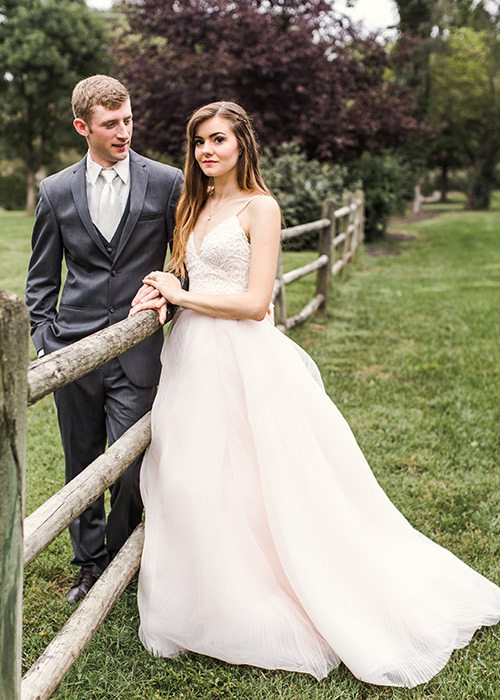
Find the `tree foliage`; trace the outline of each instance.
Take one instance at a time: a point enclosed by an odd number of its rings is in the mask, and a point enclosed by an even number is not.
[[[290,227],[321,218],[323,203],[328,197],[335,197],[339,204],[346,179],[346,168],[340,165],[336,165],[307,158],[296,143],[283,143],[274,153],[269,149],[264,149],[261,160],[262,171],[267,185],[281,206],[285,226]],[[286,241],[284,247],[289,250],[317,248],[318,232],[312,232]]]
[[[331,2],[294,0],[191,0],[181,3],[171,0],[141,0],[128,5],[128,29],[123,32],[117,46],[125,81],[132,86],[136,113],[137,141],[141,147],[160,153],[179,154],[184,138],[184,125],[190,113],[204,103],[221,99],[238,101],[251,113],[263,144],[274,149],[284,142],[295,140],[311,158],[347,160],[370,148],[401,144],[412,135],[416,125],[412,115],[412,97],[394,80],[386,81],[388,57],[384,48],[374,37],[362,38],[334,16]]]
[[[358,159],[349,165],[349,177],[352,183],[352,188],[361,186],[365,194],[365,236],[368,241],[381,237],[385,234],[389,218],[395,215],[404,213],[407,201],[412,195],[414,180],[412,161],[407,160],[403,154],[390,151],[379,153],[365,153]]]
[[[440,167],[442,198],[446,196],[447,179],[450,168],[467,167],[469,172],[468,207],[488,207],[489,193],[494,182],[494,168],[498,153],[498,40],[496,32],[500,11],[484,0],[397,0],[400,17],[400,34],[394,53],[394,60],[399,77],[414,91],[419,119],[426,122],[429,128],[428,137],[420,141],[420,154],[430,167]],[[485,127],[489,120],[491,128]]]
[[[35,173],[42,167],[51,169],[57,167],[60,153],[62,149],[79,143],[73,129],[70,102],[72,88],[79,79],[107,68],[105,27],[97,13],[89,10],[83,0],[21,0],[0,3],[0,136],[3,151],[7,156],[19,158],[24,164],[28,174],[29,190],[29,207],[33,206]]]
[[[452,132],[455,137],[454,142],[456,150],[463,155],[470,168],[468,192],[468,208],[485,208],[489,206],[491,192],[494,182],[494,169],[500,155],[500,42],[498,37],[487,31],[478,31],[469,27],[453,28],[443,42],[441,52],[433,55],[431,59],[431,86],[430,117],[441,129],[441,133]]]

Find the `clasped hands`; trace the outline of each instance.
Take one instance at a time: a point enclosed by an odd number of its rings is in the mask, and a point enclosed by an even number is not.
[[[180,281],[171,273],[155,271],[148,274],[143,280],[143,284],[139,289],[131,303],[132,307],[128,315],[131,316],[140,311],[147,309],[153,309],[158,311],[160,325],[165,323],[167,315],[167,301],[176,304],[178,299],[179,294],[182,290]]]

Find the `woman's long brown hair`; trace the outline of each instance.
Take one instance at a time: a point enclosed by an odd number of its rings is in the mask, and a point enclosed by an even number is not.
[[[186,135],[186,157],[184,169],[184,188],[177,207],[172,256],[169,263],[169,270],[179,277],[185,276],[184,261],[188,239],[195,225],[201,210],[209,194],[213,179],[203,173],[194,156],[196,131],[201,123],[215,116],[229,120],[241,150],[237,163],[237,183],[242,190],[249,193],[270,194],[260,171],[257,142],[250,119],[242,107],[232,102],[221,101],[205,105],[194,112],[188,121]]]

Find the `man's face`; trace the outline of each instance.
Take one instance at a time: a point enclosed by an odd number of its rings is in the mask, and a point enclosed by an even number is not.
[[[126,158],[129,151],[133,128],[133,122],[130,102],[128,98],[118,109],[112,110],[106,108],[101,105],[97,105],[93,108],[91,120],[89,124],[77,117],[74,121],[74,125],[79,134],[86,138],[92,158],[95,162],[104,167],[108,167],[118,161]]]

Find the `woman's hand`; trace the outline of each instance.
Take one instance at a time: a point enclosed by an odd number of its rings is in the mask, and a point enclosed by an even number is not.
[[[173,304],[178,305],[180,296],[182,293],[182,287],[179,279],[170,273],[155,271],[148,275],[143,279],[143,283],[155,289],[160,295]]]
[[[167,299],[161,293],[161,292],[152,285],[153,279],[150,275],[158,275],[166,273],[153,272],[144,279],[143,284],[138,290],[131,303],[132,307],[128,315],[130,317],[141,311],[148,309],[153,309],[158,311],[160,325],[165,323],[167,315]]]

